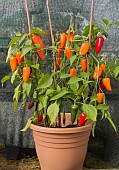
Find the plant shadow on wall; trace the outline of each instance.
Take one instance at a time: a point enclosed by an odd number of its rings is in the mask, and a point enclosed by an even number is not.
[[[31,101],[28,105],[28,109],[35,108],[35,110],[32,116],[28,121],[26,125],[22,130],[23,132],[33,124],[39,126],[47,127],[47,129],[59,129],[62,131],[68,128],[73,129],[85,127],[87,122],[91,120],[93,136],[96,124],[98,113],[102,114],[101,119],[102,120],[108,119],[117,134],[117,130],[110,115],[106,99],[105,92],[110,92],[112,91],[110,78],[112,77],[117,80],[119,80],[119,74],[118,57],[115,56],[115,58],[113,62],[109,60],[108,56],[100,54],[104,42],[108,35],[108,30],[114,26],[118,26],[119,23],[111,24],[108,20],[104,19],[103,20],[105,27],[96,22],[92,24],[91,42],[89,44],[89,37],[90,25],[86,26],[81,35],[77,34],[77,30],[74,30],[75,26],[71,18],[69,29],[64,33],[58,33],[52,37],[53,46],[45,46],[40,36],[47,34],[47,33],[39,28],[32,28],[30,32],[24,34],[17,32],[15,37],[10,41],[9,46],[7,59],[10,63],[12,72],[1,79],[2,85],[8,80],[10,80],[12,84],[16,84],[13,97],[14,105],[14,110],[16,110],[19,102],[22,98],[22,107],[25,108],[27,101]],[[50,58],[52,61],[50,74],[47,73],[44,67],[44,63]],[[67,125],[66,115],[67,111],[64,107],[64,103],[67,103],[70,109],[70,123]]]

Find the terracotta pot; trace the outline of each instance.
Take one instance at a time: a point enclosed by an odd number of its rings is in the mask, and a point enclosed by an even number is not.
[[[68,128],[48,128],[32,124],[31,127],[33,131],[33,135],[35,143],[37,155],[41,166],[41,170],[77,170],[82,169],[87,150],[88,142],[91,130],[91,123],[87,122],[88,123],[84,126],[80,127]],[[66,125],[71,124],[70,117],[70,113],[66,113]]]

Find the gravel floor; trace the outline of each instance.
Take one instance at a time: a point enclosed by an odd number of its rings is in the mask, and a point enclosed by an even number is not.
[[[17,160],[6,160],[5,155],[5,150],[4,146],[2,147],[0,147],[0,170],[40,170],[40,167],[39,162],[35,153],[32,154],[31,155],[29,150],[23,150],[21,153],[21,159]],[[103,160],[103,150],[104,150],[103,146],[98,144],[94,141],[93,142],[88,149],[87,155],[84,164],[84,170],[91,169],[119,169],[119,166],[112,165],[108,163]]]

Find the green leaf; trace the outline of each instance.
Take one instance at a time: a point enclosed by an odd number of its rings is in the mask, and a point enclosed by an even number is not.
[[[69,84],[76,83],[83,80],[83,79],[77,77],[74,77],[70,78],[70,79],[68,83]]]
[[[73,83],[69,85],[71,86],[70,87],[72,91],[77,91],[78,87],[79,89],[79,84],[77,83]]]
[[[35,27],[31,29],[31,34],[38,34],[43,35],[48,34],[46,32],[41,29],[37,27]]]
[[[42,110],[43,109],[43,105],[40,101],[38,104],[38,111]]]
[[[14,33],[16,34],[16,36],[20,37],[22,34],[19,32]]]
[[[97,117],[97,109],[92,105],[87,104],[83,104],[82,107],[83,112],[87,115],[86,117],[87,119],[91,119],[92,121],[96,121]]]
[[[107,27],[109,24],[110,24],[108,20],[104,18],[102,20]]]
[[[24,34],[20,37],[19,41],[19,45],[24,41],[27,35],[28,34]]]
[[[34,64],[36,65],[34,65],[29,66],[38,70],[39,68],[39,64]]]
[[[70,60],[70,64],[71,66],[76,59],[77,57],[77,55],[73,55],[74,56],[71,56]]]
[[[44,108],[47,107],[48,103],[49,96],[48,98],[48,96],[44,96],[43,98],[43,102],[42,103]]]
[[[92,102],[97,100],[98,98],[96,95],[95,96],[91,96],[91,100],[90,101]]]
[[[81,94],[84,90],[84,85],[81,85],[81,86],[77,92],[77,94]]]
[[[17,110],[18,102],[17,100],[14,100],[14,111],[16,111]]]
[[[59,111],[59,103],[58,105],[56,101],[55,103],[52,104],[48,107],[47,112],[48,115],[50,120],[50,125],[52,125],[55,121],[58,115]]]
[[[14,111],[16,111],[18,104],[19,99],[21,94],[21,85],[20,84],[15,88],[13,97],[14,105]]]
[[[27,41],[26,39],[25,45],[32,45],[32,40],[28,39]]]
[[[13,73],[11,77],[11,83],[13,84],[18,73],[18,70],[17,70],[14,72]]]
[[[8,47],[12,46],[21,38],[19,37],[14,37],[10,42],[8,45]]]
[[[68,93],[68,91],[63,90],[61,91],[50,99],[51,100],[56,100],[62,97]]]
[[[89,77],[89,73],[85,72],[80,72],[81,77],[85,79],[88,79]]]
[[[82,35],[86,37],[87,37],[89,33],[90,25],[87,25],[84,29]]]
[[[26,92],[27,96],[29,96],[31,91],[32,83],[30,81],[26,83],[23,83],[23,91]]]
[[[74,39],[74,43],[76,41],[83,41],[83,37],[79,35],[75,35]],[[79,47],[78,45],[78,49],[79,51]],[[75,44],[77,45],[76,42]]]
[[[49,51],[50,50],[54,50],[57,51],[57,47],[55,46],[48,46]]]
[[[79,51],[79,45],[78,44],[74,42],[74,50],[77,54]],[[72,58],[72,57],[71,56],[71,58]]]
[[[113,71],[115,77],[117,77],[119,74],[119,66],[117,66]]]
[[[14,44],[14,45],[9,47],[7,55],[6,62],[7,62],[12,55],[15,55],[19,48],[18,44]]]
[[[38,84],[37,90],[38,89],[45,88],[49,87],[52,83],[53,79],[52,80],[52,76],[48,75],[44,75],[39,79]]]
[[[11,76],[6,76],[1,79],[2,86],[3,88],[4,83],[8,80],[10,80]]]
[[[25,45],[27,46],[23,47],[21,53],[22,51],[21,57],[25,56],[25,55],[33,49],[34,49],[34,46],[32,45]]]
[[[70,77],[71,75],[66,73],[60,72],[59,74],[61,79]]]
[[[110,107],[105,104],[99,104],[97,107],[98,110],[102,110],[102,111],[106,110],[110,109],[108,108]]]
[[[54,92],[54,90],[53,89],[49,89],[46,91],[46,95],[49,96],[53,94]]]
[[[31,125],[32,121],[32,119],[29,119],[27,122],[27,124],[25,126],[21,131],[23,132],[27,130]]]
[[[113,121],[109,112],[107,110],[107,118],[110,123],[117,134],[117,129]]]

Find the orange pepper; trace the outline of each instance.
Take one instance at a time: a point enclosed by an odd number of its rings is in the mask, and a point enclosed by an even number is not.
[[[19,50],[16,54],[16,58],[19,66],[22,62],[23,60],[24,62],[24,57],[19,57],[21,56],[21,52]]]
[[[103,103],[104,99],[104,93],[97,93],[97,98],[98,96],[97,102],[99,103]]]
[[[66,46],[65,49],[65,54],[68,60],[70,60],[70,59],[72,55],[72,48],[70,46]]]
[[[86,60],[85,58],[81,60],[81,67],[83,72],[86,72],[87,70],[87,58]]]
[[[30,67],[24,67],[23,70],[23,80],[26,84],[28,82],[30,75],[30,69],[31,71]]]
[[[111,83],[110,82],[110,78],[103,78],[102,81],[106,89],[106,90],[111,91],[112,91]]]
[[[17,61],[16,57],[12,56],[11,58],[10,56],[10,66],[12,71],[14,72],[16,69],[17,65]]]
[[[81,46],[79,50],[79,54],[82,55],[86,55],[88,52],[90,48],[90,46],[88,42],[84,42]]]

